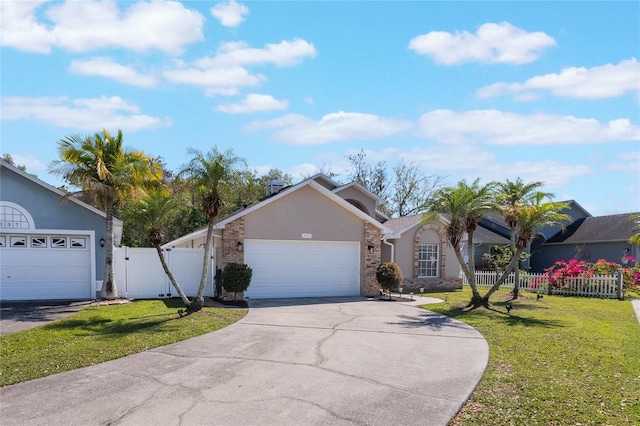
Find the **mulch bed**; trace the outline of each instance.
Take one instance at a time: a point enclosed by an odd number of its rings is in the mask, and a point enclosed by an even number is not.
[[[204,306],[208,307],[229,308],[234,308],[245,309],[249,307],[246,301],[242,300],[235,301],[231,300],[223,300],[218,298],[214,298],[206,297],[205,300]]]
[[[409,302],[414,300],[416,299],[411,299],[410,297],[394,296],[380,296],[379,295],[378,300],[382,301],[386,301],[397,302],[397,301],[404,302]]]

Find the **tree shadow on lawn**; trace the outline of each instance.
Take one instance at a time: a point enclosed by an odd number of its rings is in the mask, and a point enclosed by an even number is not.
[[[89,335],[100,335],[117,337],[121,335],[144,332],[145,333],[157,332],[157,328],[165,323],[179,319],[179,318],[171,316],[169,318],[167,314],[152,315],[159,318],[151,319],[152,316],[145,316],[137,318],[130,318],[126,320],[113,320],[106,318],[97,316],[84,319],[72,319],[62,320],[43,326],[43,329],[52,330],[80,330],[78,334]]]
[[[550,320],[519,316],[517,313],[518,310],[525,310],[532,311],[539,308],[526,305],[515,305],[510,314],[506,310],[506,306],[510,302],[499,302],[488,308],[479,307],[472,309],[459,308],[450,310],[445,314],[464,322],[465,317],[473,316],[475,318],[481,317],[489,321],[497,321],[505,324],[511,326],[519,325],[529,327],[557,328],[566,326],[561,320]],[[498,309],[492,306],[505,306],[504,310]],[[549,309],[547,306],[542,309]]]

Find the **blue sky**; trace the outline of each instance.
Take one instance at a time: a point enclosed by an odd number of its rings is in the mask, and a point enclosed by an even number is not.
[[[172,171],[188,162],[187,147],[231,149],[261,174],[276,167],[299,179],[323,168],[347,178],[350,155],[364,151],[371,162],[386,161],[390,169],[401,161],[418,164],[428,174],[440,175],[448,185],[462,179],[543,181],[556,200],[574,199],[594,215],[640,211],[640,1],[485,2],[237,1],[120,1],[1,1],[1,151],[52,185],[62,184],[47,172],[48,164],[57,158],[57,141],[67,135],[123,129],[126,145],[162,159]]]

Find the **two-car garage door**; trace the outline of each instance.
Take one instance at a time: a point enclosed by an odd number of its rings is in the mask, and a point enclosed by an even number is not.
[[[250,298],[320,297],[335,296],[356,296],[360,294],[360,242],[267,240],[248,239],[244,241],[245,263],[253,269],[252,281],[245,295]]]

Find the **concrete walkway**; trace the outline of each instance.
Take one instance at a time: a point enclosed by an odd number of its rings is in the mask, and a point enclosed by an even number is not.
[[[640,301],[639,299],[635,299],[631,301],[636,317],[640,324]]]
[[[467,399],[484,371],[488,358],[488,344],[476,330],[458,321],[410,306],[420,303],[385,302],[360,298],[330,298],[252,301],[248,315],[236,324],[219,331],[117,360],[0,389],[0,418],[3,425],[209,425],[445,425]]]

